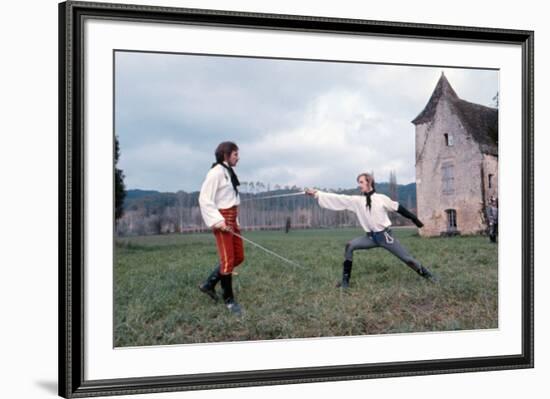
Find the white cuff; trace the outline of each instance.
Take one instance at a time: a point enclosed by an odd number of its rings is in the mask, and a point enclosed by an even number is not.
[[[224,220],[226,219],[222,220],[221,220],[212,225],[211,228],[215,228],[219,226],[226,221]]]

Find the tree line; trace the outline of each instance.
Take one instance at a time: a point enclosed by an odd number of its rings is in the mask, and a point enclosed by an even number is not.
[[[347,211],[336,212],[319,207],[317,201],[304,195],[262,199],[266,197],[299,193],[303,188],[292,186],[283,186],[260,182],[242,182],[240,189],[241,203],[239,213],[239,221],[242,230],[281,230],[315,228],[359,227],[355,214]],[[199,192],[191,192],[179,191],[175,193],[163,193],[155,191],[126,190],[122,216],[116,220],[116,231],[118,235],[137,235],[204,232],[209,230],[202,220],[198,200]],[[416,211],[416,193],[415,184],[398,185],[393,173],[389,183],[377,183],[377,190],[404,204],[409,209]],[[357,189],[334,189],[320,188],[321,190],[344,194],[357,194]],[[397,214],[391,214],[393,225],[405,225],[409,222]]]
[[[203,222],[198,202],[199,192],[191,192],[179,191],[175,193],[163,193],[151,190],[126,190],[123,171],[118,166],[120,151],[118,136],[115,135],[114,159],[115,163],[114,173],[115,187],[115,230],[117,235],[142,235],[172,233],[186,233],[201,232],[209,230]],[[353,227],[359,226],[358,220],[352,212],[346,211],[336,212],[319,207],[314,199],[301,195],[264,199],[262,197],[268,197],[303,192],[304,188],[293,186],[265,183],[261,181],[243,181],[240,186],[241,202],[239,214],[239,222],[242,230],[269,230],[280,229],[287,232],[291,229],[318,228]],[[388,195],[393,199],[401,202],[406,201],[406,208],[416,211],[416,187],[414,183],[407,185],[398,185],[395,172],[391,171],[388,183],[376,183],[377,191]],[[393,225],[403,225],[409,222],[397,214],[390,215]],[[331,190],[324,187],[323,191],[330,191],[343,194],[357,194],[357,189],[343,189]]]

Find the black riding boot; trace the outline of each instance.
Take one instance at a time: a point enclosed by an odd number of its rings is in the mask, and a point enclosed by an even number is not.
[[[411,260],[406,262],[407,266],[408,266],[416,272],[416,273],[432,283],[436,283],[439,281],[438,277],[437,277],[426,268],[419,263]]]
[[[227,275],[221,275],[221,279],[222,294],[226,307],[233,313],[237,315],[241,315],[241,308],[239,304],[235,301],[232,286],[232,273]]]
[[[220,281],[220,275],[219,273],[220,267],[218,264],[217,267],[213,270],[204,283],[199,286],[199,288],[202,292],[206,294],[216,301],[219,299],[217,293],[216,295],[215,287],[218,281]]]
[[[433,283],[435,283],[439,282],[439,278],[436,276],[426,268],[424,266],[420,265],[420,267],[417,271],[418,274],[427,280]]]
[[[337,287],[346,288],[344,289],[349,288],[349,284],[351,275],[352,265],[352,261],[350,260],[345,260],[343,264],[343,269],[342,282],[338,284],[337,283]]]

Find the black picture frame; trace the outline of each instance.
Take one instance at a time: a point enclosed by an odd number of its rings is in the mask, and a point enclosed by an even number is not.
[[[279,384],[286,384],[432,374],[527,368],[534,367],[534,173],[534,31],[346,19],[291,15],[260,14],[256,13],[68,1],[59,4],[59,343],[59,395],[66,397],[79,397],[221,388]],[[84,191],[84,150],[85,134],[83,126],[83,18],[90,16],[103,19],[195,24],[262,29],[277,29],[308,32],[324,32],[408,38],[420,38],[454,40],[470,42],[505,43],[521,46],[522,52],[522,185],[522,351],[521,355],[468,358],[438,359],[420,361],[229,372],[100,380],[85,380],[84,375]]]

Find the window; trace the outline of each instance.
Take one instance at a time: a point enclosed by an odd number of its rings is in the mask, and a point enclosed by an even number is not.
[[[493,174],[489,174],[488,177],[488,188],[492,188],[493,186],[493,179],[494,175]]]
[[[454,165],[452,164],[447,163],[442,165],[442,190],[443,194],[453,194],[454,192]]]
[[[447,133],[444,134],[445,140],[446,147],[447,146],[452,146],[453,144],[453,136]]]
[[[457,229],[456,209],[448,209],[447,211],[446,209],[447,217],[447,227],[448,231],[453,231]]]

